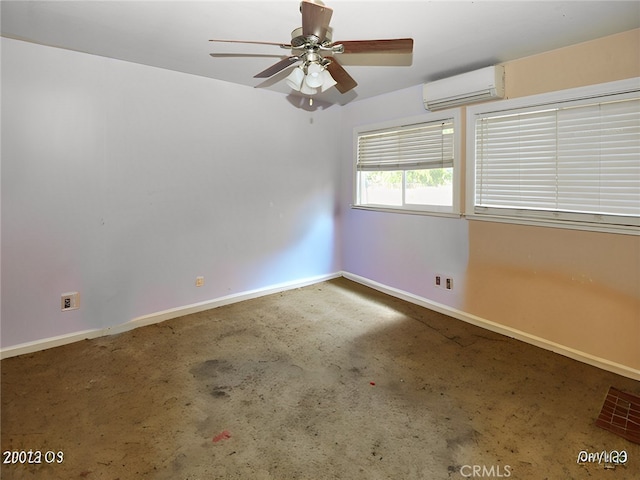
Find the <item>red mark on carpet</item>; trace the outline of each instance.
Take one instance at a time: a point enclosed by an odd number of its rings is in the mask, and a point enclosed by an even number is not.
[[[218,441],[229,439],[231,436],[230,432],[226,430],[224,430],[224,431],[214,437],[212,441],[215,443],[220,442]]]

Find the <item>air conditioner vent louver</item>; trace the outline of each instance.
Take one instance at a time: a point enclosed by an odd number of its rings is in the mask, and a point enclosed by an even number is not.
[[[452,77],[428,83],[423,86],[423,98],[425,108],[432,111],[440,110],[483,101],[504,98],[504,66],[492,66],[486,68],[466,73]]]

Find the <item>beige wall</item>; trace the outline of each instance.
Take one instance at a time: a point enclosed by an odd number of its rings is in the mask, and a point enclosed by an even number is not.
[[[640,28],[607,37],[516,60],[505,64],[506,94],[507,98],[512,98],[630,78],[640,76]]]
[[[507,326],[609,361],[640,370],[640,237],[636,236],[474,221],[469,221],[469,260],[466,281],[465,311]],[[506,95],[512,98],[640,76],[640,29],[639,29],[505,63]]]

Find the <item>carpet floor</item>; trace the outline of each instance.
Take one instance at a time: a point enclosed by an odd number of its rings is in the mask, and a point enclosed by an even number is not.
[[[640,383],[465,323],[340,278],[331,281],[221,307],[122,333],[1,360],[1,479],[176,480],[241,479],[287,480],[358,479],[453,479],[468,478],[559,479],[637,479],[640,468],[640,446],[594,425],[610,386],[638,396]]]

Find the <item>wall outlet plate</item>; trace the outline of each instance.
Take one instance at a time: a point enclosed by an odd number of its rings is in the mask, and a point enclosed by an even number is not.
[[[204,285],[205,281],[204,276],[197,276],[196,278],[195,285],[196,287],[200,287]]]
[[[79,309],[80,305],[80,296],[79,292],[69,292],[61,294],[61,311],[66,311]]]

